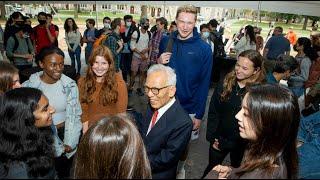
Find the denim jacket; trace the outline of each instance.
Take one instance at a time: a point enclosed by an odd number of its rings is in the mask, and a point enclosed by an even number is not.
[[[69,158],[75,154],[79,140],[82,128],[81,117],[82,111],[81,106],[79,100],[79,93],[78,88],[76,82],[63,74],[62,73],[61,80],[62,84],[67,97],[66,117],[65,122],[65,129],[64,142],[59,138],[57,133],[54,133],[55,156],[58,157],[62,155],[64,151],[64,144],[69,145],[74,151],[65,154]],[[26,87],[40,88],[41,81],[40,77],[43,73],[43,71],[32,74],[28,80],[22,84],[25,88]],[[57,132],[56,127],[52,126],[54,132]]]
[[[319,179],[320,177],[320,167],[319,163],[320,159],[320,111],[317,112],[301,119],[298,134],[298,140],[303,142],[302,146],[301,146],[296,150],[298,150],[299,162],[299,174],[298,178],[309,179]]]

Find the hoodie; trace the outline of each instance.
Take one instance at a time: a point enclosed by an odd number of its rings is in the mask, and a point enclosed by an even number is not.
[[[202,40],[196,28],[194,28],[192,37],[185,40],[181,40],[177,38],[178,30],[172,33],[173,42],[172,49],[172,54],[169,62],[167,65],[174,69],[176,73],[177,77],[177,85],[176,83],[177,90],[176,95],[182,106],[189,114],[195,114],[195,118],[202,119],[205,111],[206,103],[209,89],[211,73],[213,62],[213,57],[212,52],[210,46],[206,42]],[[165,50],[170,36],[163,36],[160,43],[159,50],[159,57]]]

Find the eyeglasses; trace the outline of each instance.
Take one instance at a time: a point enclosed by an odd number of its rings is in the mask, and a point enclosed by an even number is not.
[[[161,88],[157,88],[153,87],[154,88],[150,88],[146,86],[144,86],[145,95],[146,94],[148,94],[150,89],[151,91],[154,95],[158,95],[160,91],[161,90],[170,86],[172,85],[169,85]]]

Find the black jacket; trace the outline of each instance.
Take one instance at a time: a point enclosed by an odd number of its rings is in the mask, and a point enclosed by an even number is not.
[[[220,82],[216,88],[211,98],[208,114],[207,125],[206,139],[212,144],[214,141],[214,139],[218,139],[219,143],[219,149],[223,150],[236,148],[239,144],[243,142],[243,139],[240,137],[239,132],[238,120],[234,116],[240,111],[241,107],[242,99],[242,95],[244,96],[245,92],[245,88],[240,89],[238,85],[234,86],[232,91],[227,101],[223,102],[220,99],[221,94],[223,89],[222,82]],[[238,96],[237,94],[238,91]]]
[[[149,105],[147,112],[146,119],[137,121],[138,127],[145,144],[152,171],[152,179],[175,179],[178,162],[180,158],[184,152],[188,144],[190,139],[193,126],[192,121],[188,114],[184,110],[177,99],[174,104],[163,114],[159,120],[152,129],[146,137],[146,135],[153,113]]]

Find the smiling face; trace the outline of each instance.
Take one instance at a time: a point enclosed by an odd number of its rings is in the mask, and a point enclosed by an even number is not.
[[[44,127],[50,126],[52,123],[52,115],[55,111],[55,109],[51,106],[49,104],[48,98],[43,95],[42,95],[38,103],[37,109],[33,112],[35,119],[35,126],[39,128]]]
[[[107,72],[109,68],[109,64],[107,60],[106,61],[105,57],[101,56],[96,56],[95,61],[92,66],[92,70],[97,77],[103,77]]]
[[[235,66],[235,70],[237,79],[239,81],[244,81],[248,79],[252,76],[258,72],[259,71],[255,69],[254,66],[253,62],[248,59],[247,57],[243,57],[239,56],[238,60]]]
[[[149,99],[151,107],[155,109],[158,109],[162,107],[168,103],[172,97],[174,97],[176,90],[177,89],[173,86],[168,86],[167,81],[167,75],[165,72],[159,71],[158,71],[148,74],[145,85],[145,87],[150,88],[156,88],[161,89],[158,94],[154,94],[151,89],[147,92],[145,92]]]
[[[40,62],[40,67],[43,68],[43,74],[41,78],[45,83],[52,84],[56,82],[60,79],[64,69],[64,60],[63,56],[54,53],[49,55],[48,55],[41,61]]]
[[[19,88],[21,87],[19,75],[18,73],[17,73],[13,75],[12,80],[13,80],[12,89]]]
[[[242,106],[241,110],[237,113],[235,117],[238,121],[239,127],[240,136],[245,139],[252,140],[256,140],[257,138],[255,130],[254,130],[252,125],[252,121],[249,115],[249,111],[247,105],[247,101],[249,94],[250,93],[247,93],[244,98],[242,102]]]
[[[196,18],[195,14],[192,13],[180,12],[176,20],[177,27],[179,34],[179,35],[181,39],[185,39],[189,38],[192,33],[195,26],[196,21],[195,18]]]

